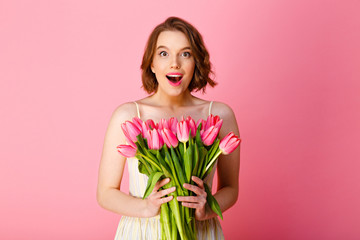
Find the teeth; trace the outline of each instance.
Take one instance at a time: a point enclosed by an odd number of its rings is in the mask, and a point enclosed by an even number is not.
[[[182,77],[182,75],[166,75],[169,77]]]

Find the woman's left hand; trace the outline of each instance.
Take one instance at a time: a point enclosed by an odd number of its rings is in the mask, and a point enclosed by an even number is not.
[[[198,220],[205,220],[206,218],[206,203],[207,193],[206,193],[203,180],[193,175],[191,179],[198,185],[193,185],[185,183],[183,184],[184,188],[189,190],[195,193],[197,195],[195,196],[178,196],[177,199],[180,202],[182,202],[182,205],[187,207],[196,209],[195,212],[195,219]]]

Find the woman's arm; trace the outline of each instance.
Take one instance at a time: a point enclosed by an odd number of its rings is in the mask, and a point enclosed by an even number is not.
[[[131,120],[131,116],[135,116],[136,112],[132,103],[127,103],[118,107],[114,112],[111,118],[106,132],[101,160],[100,162],[97,192],[97,200],[100,206],[110,211],[123,215],[135,217],[152,217],[158,214],[161,204],[171,200],[172,196],[164,198],[161,198],[175,189],[169,189],[160,191],[156,191],[168,182],[168,178],[157,183],[152,193],[147,199],[143,200],[139,198],[131,196],[121,191],[120,188],[123,175],[126,158],[119,154],[116,147],[120,144],[125,144],[125,139],[120,125],[127,120]]]
[[[228,209],[235,204],[238,198],[239,177],[240,161],[240,145],[235,151],[228,155],[221,154],[218,160],[217,170],[218,174],[218,190],[214,196],[218,202],[220,206],[222,212],[224,212]],[[240,135],[235,115],[230,107],[223,103],[215,102],[213,106],[213,115],[219,115],[222,120],[223,118],[223,124],[219,135],[220,139],[224,138],[228,133],[232,131],[236,135],[240,137]],[[209,209],[208,209],[206,218],[211,218],[217,215]]]

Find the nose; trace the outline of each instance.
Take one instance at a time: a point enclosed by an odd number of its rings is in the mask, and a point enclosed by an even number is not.
[[[180,62],[177,56],[174,56],[171,61],[171,68],[175,69],[179,69],[180,67]]]

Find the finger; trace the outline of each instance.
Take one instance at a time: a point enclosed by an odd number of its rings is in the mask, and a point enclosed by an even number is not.
[[[173,196],[170,196],[162,198],[161,197],[160,202],[161,204],[166,203],[172,200],[173,198]]]
[[[204,184],[203,180],[195,176],[192,176],[192,180],[201,188],[203,189],[204,188]]]
[[[154,187],[153,192],[157,192],[159,189],[165,185],[170,182],[170,178],[167,178],[163,179],[157,182]]]
[[[178,201],[183,202],[191,202],[196,203],[200,202],[199,197],[189,196],[178,196],[177,199]]]
[[[194,203],[182,202],[182,205],[189,208],[195,208],[193,209],[201,208],[200,204],[196,203]]]
[[[163,197],[175,191],[176,189],[176,187],[173,187],[166,189],[159,191],[158,190],[157,197]]]
[[[185,188],[195,193],[196,195],[201,196],[206,196],[206,192],[204,191],[205,190],[197,186],[185,183],[183,184],[184,188]]]

